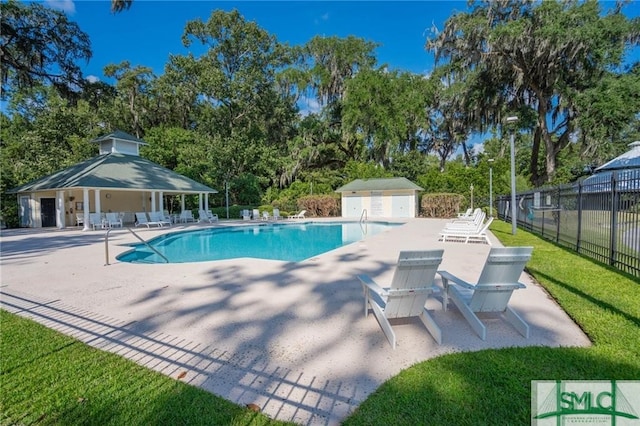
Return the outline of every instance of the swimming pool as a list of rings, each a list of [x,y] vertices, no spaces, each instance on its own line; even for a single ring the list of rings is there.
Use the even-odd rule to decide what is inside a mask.
[[[374,235],[401,224],[385,222],[306,222],[286,224],[259,224],[248,226],[235,226],[220,228],[210,228],[176,232],[163,235],[148,241],[150,245],[164,256],[171,263],[199,262],[247,257],[274,260],[298,262]],[[145,263],[166,263],[164,259],[144,244],[136,244],[133,249],[117,257],[120,262]]]

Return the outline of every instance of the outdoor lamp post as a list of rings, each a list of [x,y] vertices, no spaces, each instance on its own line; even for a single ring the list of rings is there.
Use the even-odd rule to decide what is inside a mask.
[[[494,161],[494,159],[488,159],[489,167],[490,167],[489,172],[489,207],[490,217],[493,217],[493,206],[492,185],[492,164]]]
[[[511,171],[511,210],[512,230],[512,234],[515,235],[517,227],[516,214],[516,192],[515,169],[515,150],[514,129],[512,125],[510,129],[510,149]],[[507,117],[506,122],[508,124],[515,124],[518,120],[518,116],[510,116],[512,117]]]

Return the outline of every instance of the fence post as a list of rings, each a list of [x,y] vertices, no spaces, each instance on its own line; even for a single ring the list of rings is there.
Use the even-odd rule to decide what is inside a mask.
[[[582,182],[578,182],[578,208],[577,215],[578,213],[577,222],[576,248],[576,252],[580,253],[581,247],[582,213],[583,198],[582,189],[583,187]]]
[[[557,213],[556,218],[557,218],[556,223],[556,243],[559,243],[560,228],[561,216],[561,187],[559,186],[556,188],[557,192],[557,201],[555,205],[555,208]],[[553,212],[552,215],[553,217]]]
[[[611,195],[610,228],[610,265],[615,266],[616,261],[617,243],[617,231],[616,233],[617,226],[618,194],[616,183],[617,179],[617,170],[613,170],[611,176]]]

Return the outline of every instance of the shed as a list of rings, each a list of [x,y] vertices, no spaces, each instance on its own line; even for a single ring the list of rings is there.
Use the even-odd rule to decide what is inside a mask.
[[[383,217],[388,218],[413,218],[418,216],[419,210],[419,192],[424,189],[402,176],[397,178],[357,179],[337,189],[336,192],[341,193],[342,217],[349,218],[361,217],[364,213],[369,218]]]
[[[24,227],[54,227],[62,228],[80,223],[84,225],[85,230],[89,230],[89,213],[117,212],[126,213],[133,221],[133,212],[164,211],[164,195],[182,195],[181,208],[185,209],[184,194],[199,194],[199,209],[208,209],[208,194],[217,193],[215,190],[139,156],[139,146],[147,143],[120,130],[91,141],[100,145],[99,155],[49,175],[9,190],[8,193],[14,193],[18,195],[20,225]]]

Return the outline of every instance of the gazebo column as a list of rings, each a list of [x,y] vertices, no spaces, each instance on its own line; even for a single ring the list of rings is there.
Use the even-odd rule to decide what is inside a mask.
[[[149,211],[153,212],[157,211],[156,208],[156,191],[152,191],[151,194],[151,210]]]
[[[65,195],[64,191],[56,191],[56,226],[60,229],[65,228],[66,222],[65,199]]]
[[[199,198],[199,202],[198,205],[199,211],[203,209],[203,194],[201,193],[198,194]]]
[[[159,192],[158,203],[158,211],[161,211],[159,212],[164,213],[164,205],[163,192],[161,191]]]
[[[209,194],[207,193],[205,194],[204,195],[204,210],[207,211],[209,210],[209,206],[208,199]]]
[[[94,191],[95,209],[95,213],[101,213],[101,206],[100,193],[100,189],[95,189]]]
[[[181,212],[185,211],[185,194],[181,194]]]
[[[90,207],[89,198],[89,189],[87,188],[83,188],[83,204],[84,208],[83,213],[83,231],[89,231],[90,229],[89,218],[89,205]]]

